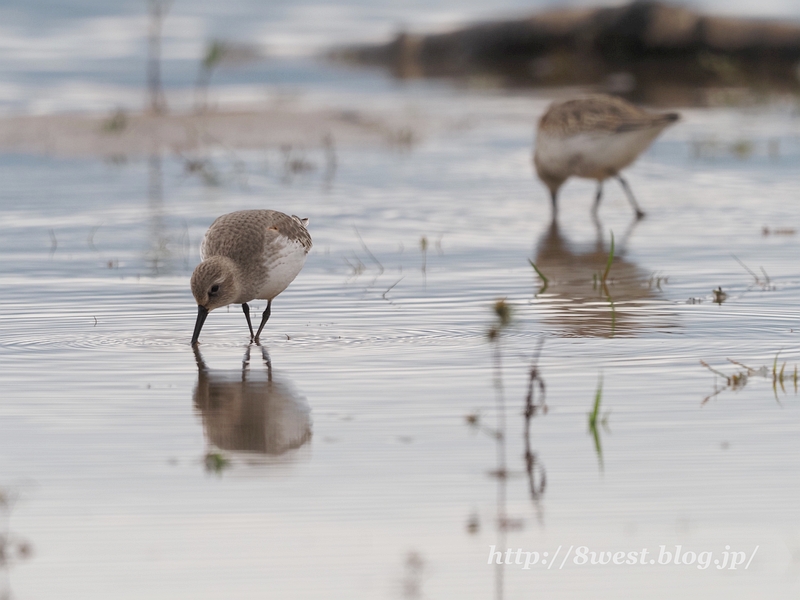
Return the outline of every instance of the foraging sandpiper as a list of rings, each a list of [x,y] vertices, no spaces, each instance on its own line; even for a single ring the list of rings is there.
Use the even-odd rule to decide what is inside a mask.
[[[598,183],[593,210],[595,214],[600,204],[605,178],[614,177],[620,182],[638,218],[644,217],[644,213],[639,207],[627,182],[620,174],[621,170],[631,164],[665,128],[679,119],[678,113],[650,113],[619,98],[601,95],[552,104],[539,122],[533,160],[537,174],[550,191],[554,218],[557,212],[557,194],[564,182],[571,176],[596,179]]]
[[[270,316],[272,300],[289,286],[303,267],[307,255],[312,246],[312,241],[307,229],[308,220],[271,210],[246,210],[229,213],[216,219],[206,233],[200,247],[202,261],[195,269],[191,278],[191,288],[198,305],[198,313],[191,345],[197,343],[204,322],[210,310],[234,303],[240,303],[246,318],[252,341],[258,342],[260,334]],[[254,299],[266,299],[267,303],[260,326],[254,335],[251,323],[248,302]]]

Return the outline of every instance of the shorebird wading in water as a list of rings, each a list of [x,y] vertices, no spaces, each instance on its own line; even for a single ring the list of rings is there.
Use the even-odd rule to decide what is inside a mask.
[[[638,218],[644,216],[626,180],[620,175],[620,171],[632,163],[665,128],[679,119],[678,113],[650,113],[618,98],[602,94],[553,104],[542,117],[538,126],[533,160],[537,174],[551,192],[554,219],[557,213],[557,198],[560,187],[571,176],[596,179],[598,183],[593,210],[595,214],[602,198],[603,184],[607,178],[614,177],[619,180]]]
[[[191,288],[198,305],[198,313],[191,345],[197,343],[204,321],[211,310],[234,303],[241,304],[250,331],[251,341],[257,341],[270,315],[272,300],[293,281],[302,268],[312,243],[307,227],[308,220],[271,210],[243,210],[223,215],[215,220],[205,235],[200,247],[202,261],[195,269],[191,278]],[[267,303],[260,326],[254,335],[247,302],[255,299],[266,299]]]

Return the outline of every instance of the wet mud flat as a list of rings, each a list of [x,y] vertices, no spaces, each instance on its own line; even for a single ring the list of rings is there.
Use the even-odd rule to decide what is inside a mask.
[[[204,156],[211,179],[168,150],[119,162],[91,156],[0,155],[0,278],[4,291],[0,316],[0,450],[5,534],[14,544],[0,581],[17,598],[264,597],[441,597],[593,597],[599,585],[621,597],[727,594],[734,598],[796,594],[797,497],[797,391],[795,384],[800,281],[796,206],[800,127],[790,108],[689,110],[627,174],[648,217],[634,224],[622,191],[610,185],[597,223],[591,217],[592,183],[571,182],[564,188],[558,224],[551,223],[547,195],[531,172],[532,130],[548,99],[475,93],[459,101],[438,90],[420,104],[431,120],[447,104],[448,124],[415,133],[411,145],[338,146],[332,175],[322,147],[307,147],[302,156],[314,168],[292,169],[280,147],[237,149],[235,156],[212,146]],[[197,354],[188,344],[196,310],[187,284],[202,234],[216,215],[256,206],[308,217],[315,246],[301,275],[276,301],[261,347],[247,347],[246,325],[238,307],[211,313]],[[561,546],[608,552],[649,550],[656,564],[543,566]],[[672,553],[685,552],[757,552],[748,570],[658,563],[661,547]],[[541,553],[534,567],[487,564],[491,547]],[[493,308],[502,297],[512,313],[493,342],[486,335],[498,323]],[[616,247],[604,286],[597,284],[608,262],[612,230]],[[547,277],[547,289],[530,262]]]

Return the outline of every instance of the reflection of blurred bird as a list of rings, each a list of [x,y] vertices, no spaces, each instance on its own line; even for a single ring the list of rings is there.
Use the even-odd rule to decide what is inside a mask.
[[[557,195],[560,188],[569,177],[573,176],[598,180],[598,184],[593,211],[597,211],[601,199],[604,180],[612,176],[619,180],[639,219],[644,216],[635,199],[628,184],[619,172],[633,162],[667,126],[679,119],[678,113],[651,114],[619,98],[601,95],[552,104],[539,123],[533,160],[538,176],[550,190],[554,217],[557,211]]]
[[[203,261],[195,268],[191,278],[191,288],[198,305],[198,314],[191,344],[196,345],[204,322],[210,310],[234,303],[241,303],[253,341],[258,342],[260,334],[270,315],[272,300],[293,281],[302,268],[313,242],[306,228],[308,220],[270,210],[248,210],[230,213],[217,218],[206,233],[200,248]],[[254,336],[247,302],[254,299],[264,299],[268,301],[260,326]]]
[[[668,328],[674,326],[674,318],[651,304],[662,297],[657,285],[653,284],[649,273],[624,257],[624,248],[627,234],[617,241],[614,260],[610,272],[610,281],[606,290],[598,280],[605,268],[611,248],[603,242],[600,230],[594,243],[582,245],[574,244],[562,235],[558,223],[554,219],[539,239],[533,262],[549,281],[546,293],[540,297],[539,309],[544,321],[566,330],[567,335],[577,335],[582,337],[628,335],[645,328]],[[649,305],[648,311],[641,309]]]
[[[302,446],[311,439],[310,409],[305,399],[296,392],[288,382],[276,380],[273,376],[271,365],[266,349],[262,349],[262,355],[267,367],[266,373],[254,373],[249,370],[250,346],[247,351],[241,371],[213,371],[208,369],[195,345],[195,356],[198,367],[198,380],[194,395],[194,405],[201,412],[205,431],[208,441],[223,450],[256,452],[261,454],[278,455]]]

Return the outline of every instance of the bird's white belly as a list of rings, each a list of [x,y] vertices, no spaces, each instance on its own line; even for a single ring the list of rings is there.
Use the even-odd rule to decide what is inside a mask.
[[[549,172],[572,176],[596,178],[604,178],[628,166],[650,144],[659,131],[648,129],[621,133],[609,133],[603,132],[565,137],[546,135],[537,136],[536,154],[539,162]]]
[[[302,269],[306,259],[307,249],[298,242],[287,242],[278,249],[273,246],[266,256],[264,262],[266,276],[257,289],[255,299],[272,299],[286,289]]]

